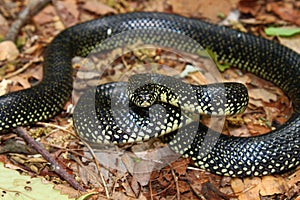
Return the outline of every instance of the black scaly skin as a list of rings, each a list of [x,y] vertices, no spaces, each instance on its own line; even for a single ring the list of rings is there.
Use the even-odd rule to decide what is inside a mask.
[[[29,124],[39,121],[48,119],[59,113],[70,95],[72,88],[72,79],[71,58],[76,55],[84,56],[105,38],[129,30],[163,30],[167,30],[189,36],[199,42],[204,48],[208,48],[217,53],[219,60],[226,61],[234,66],[257,75],[272,82],[283,90],[292,101],[295,111],[290,119],[278,129],[263,136],[248,138],[241,138],[222,136],[217,139],[217,143],[208,154],[200,152],[198,145],[206,132],[206,128],[199,124],[198,139],[190,146],[189,151],[182,150],[175,144],[174,148],[186,152],[186,155],[191,156],[198,166],[218,174],[234,176],[256,176],[285,171],[298,165],[300,161],[299,151],[300,147],[300,56],[293,51],[274,42],[258,37],[200,21],[169,14],[155,13],[131,13],[104,18],[77,25],[66,30],[59,34],[48,47],[45,55],[44,72],[44,79],[39,85],[29,89],[0,97],[0,130],[10,129],[23,124]],[[78,133],[84,138],[93,143],[92,137],[85,137],[85,133]],[[190,127],[185,127],[188,133]],[[184,138],[188,140],[193,140],[193,138]],[[206,144],[208,151],[210,144]],[[189,126],[198,126],[193,123]],[[178,143],[184,141],[180,139]],[[112,48],[108,45],[107,49]]]

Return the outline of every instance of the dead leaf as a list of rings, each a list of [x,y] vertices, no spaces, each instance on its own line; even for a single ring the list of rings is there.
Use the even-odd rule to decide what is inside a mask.
[[[154,11],[158,12],[162,12],[165,11],[165,2],[160,0],[152,0],[151,2],[150,0],[150,5],[148,5],[145,9],[145,11],[150,11],[154,12]]]
[[[178,184],[180,193],[182,193],[190,191],[190,187],[186,181],[178,181]]]
[[[261,126],[263,125],[249,123],[248,125],[247,123],[247,126],[251,135],[253,136],[266,134],[266,133],[270,132],[271,129],[265,126]]]
[[[9,89],[10,85],[14,82],[13,81],[4,79],[4,81],[3,79],[0,83],[0,96],[1,96],[8,93],[9,91]]]
[[[231,183],[233,191],[237,195],[239,200],[260,200],[259,190],[260,190],[261,179],[257,177],[253,177],[255,178],[248,178],[242,179],[236,178],[232,179]]]
[[[92,184],[95,189],[96,187],[98,191],[103,190],[104,192],[104,188],[102,186],[102,182],[100,176],[99,177],[99,173],[96,169],[98,168],[95,165],[95,163],[90,163],[87,165],[79,166],[79,174],[80,180],[81,180],[83,184]],[[105,173],[103,173],[105,169],[103,168],[100,169],[103,171],[99,172],[104,175],[106,177],[107,172]]]
[[[288,186],[289,188],[298,183],[300,183],[300,170],[297,170],[296,172],[289,176]]]
[[[187,174],[186,173],[186,171],[189,163],[190,163],[189,159],[181,159],[177,161],[176,161],[171,164],[172,168],[179,176]]]
[[[263,102],[259,99],[258,100],[256,99],[250,98],[249,101],[248,107],[251,106],[250,108],[253,109],[259,108],[264,106]]]
[[[265,102],[277,101],[277,95],[263,88],[252,88],[254,89],[249,89],[248,91],[250,99],[251,98],[256,99],[260,99],[264,101]]]
[[[235,193],[242,193],[244,190],[245,189],[244,184],[242,179],[238,178],[234,178],[232,179],[231,180],[231,186],[233,189]]]
[[[251,134],[250,134],[248,129],[246,125],[242,125],[241,127],[237,128],[233,128],[229,127],[228,129],[230,134],[230,136],[243,137],[251,136]]]
[[[245,123],[246,123],[248,129],[250,134],[253,136],[256,135],[260,135],[269,132],[271,129],[267,126],[266,121],[261,120],[264,119],[263,114],[245,114],[243,118]]]
[[[85,2],[83,6],[81,7],[84,9],[93,13],[100,15],[105,15],[111,13],[112,13],[116,14],[117,12],[116,10],[111,7],[104,4],[98,1],[92,0]]]
[[[258,1],[248,0],[241,0],[238,4],[238,8],[240,12],[248,14],[250,13],[252,16],[256,16],[258,12],[261,8],[261,6]]]
[[[78,198],[80,196],[80,192],[76,190],[68,185],[59,184],[55,184],[54,187],[54,189],[58,190],[62,193],[60,194],[67,194],[69,198]]]
[[[9,30],[9,25],[7,21],[2,15],[1,13],[0,15],[0,38],[5,35],[6,35],[7,31]]]
[[[16,59],[19,55],[19,51],[16,46],[12,41],[4,41],[0,43],[0,61],[6,61],[4,60],[12,61]]]
[[[274,23],[276,23],[278,19],[274,15],[268,14],[262,14],[260,15],[259,15],[255,18],[258,20],[262,21],[267,24]]]
[[[24,54],[32,54],[37,50],[40,48],[40,44],[36,44],[28,48],[23,51]]]
[[[271,176],[264,176],[263,175],[262,180],[260,187],[260,194],[263,196],[268,196],[276,194],[283,194],[288,190],[288,186],[286,182],[282,177],[278,176],[279,177]]]
[[[280,37],[278,38],[281,44],[283,44],[283,45],[288,47],[289,48],[290,48],[295,51],[299,54],[300,54],[300,35],[296,35],[296,36],[285,38]]]
[[[129,196],[133,196],[137,197],[140,192],[141,189],[139,183],[135,178],[134,176],[129,184],[130,184],[130,187],[128,187],[128,183],[126,182],[127,185],[123,186],[125,188],[126,192],[127,195]]]
[[[118,200],[135,200],[138,198],[128,196],[122,192],[114,192],[112,196],[111,195],[111,199]],[[146,200],[146,197],[142,194],[140,195],[139,196],[138,200]]]
[[[142,186],[147,186],[149,183],[151,175],[151,172],[147,171],[149,172],[139,173],[134,173],[133,176],[136,181],[137,182]]]
[[[184,0],[168,0],[167,3],[171,7],[173,12],[184,16],[191,17],[198,17],[207,18],[214,22],[216,22],[220,21],[219,14],[228,15],[232,7],[231,3],[229,0],[225,0],[221,3],[217,1],[197,0],[190,0],[188,3]]]
[[[274,119],[276,119],[279,114],[281,113],[280,109],[279,109],[275,107],[264,106],[263,108],[264,108],[266,115],[266,120],[271,123]]]
[[[33,18],[33,19],[37,24],[41,25],[49,23],[54,21],[54,17],[56,16],[55,8],[54,10],[53,6],[49,5],[50,6],[47,6],[41,11],[36,15]]]
[[[29,69],[25,72],[16,76],[10,78],[9,80],[11,80],[15,83],[17,83],[16,86],[12,87],[11,86],[11,91],[16,91],[22,89],[30,88],[31,86],[30,79],[33,78],[39,80],[41,80],[43,75],[43,71],[42,67],[37,67],[39,68],[33,68]],[[20,87],[21,85],[21,89]]]
[[[256,177],[252,178],[243,178],[245,179],[236,178],[232,179],[231,184],[232,188],[236,195],[237,194],[238,194],[238,198],[239,200],[243,200],[254,199],[252,200],[260,199],[260,195],[263,196],[270,196],[276,194],[283,194],[288,190],[288,186],[284,179],[285,178],[283,178],[279,176],[277,177],[269,175],[271,176],[264,176],[261,178]]]
[[[57,1],[57,3],[55,5],[59,13],[60,20],[61,20],[64,26],[69,27],[78,23],[79,13],[76,2],[76,0],[66,0],[64,1]],[[61,28],[57,28],[60,30],[61,30]]]
[[[295,9],[293,6],[293,4],[288,2],[273,2],[275,3],[271,3],[271,10],[282,19],[288,21],[297,25],[300,26],[300,11]]]

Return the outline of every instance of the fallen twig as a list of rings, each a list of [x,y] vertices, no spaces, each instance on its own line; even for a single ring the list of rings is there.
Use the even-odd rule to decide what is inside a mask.
[[[178,178],[175,173],[172,167],[172,165],[169,165],[171,170],[172,175],[175,183],[177,194],[177,200],[178,200],[182,199],[180,197],[180,193],[178,181]]]
[[[49,162],[50,162],[56,173],[69,183],[72,187],[76,189],[76,190],[85,191],[85,189],[71,176],[61,167],[55,159],[51,156],[49,152],[44,149],[43,146],[31,137],[24,128],[19,127],[14,130],[14,132],[15,132],[21,137],[30,145],[39,153]]]
[[[27,22],[31,17],[35,15],[49,3],[52,1],[50,0],[35,0],[33,1],[29,1],[29,3],[27,7],[22,10],[19,14],[17,19],[13,22],[4,40],[8,40],[15,41],[18,35],[20,30]]]

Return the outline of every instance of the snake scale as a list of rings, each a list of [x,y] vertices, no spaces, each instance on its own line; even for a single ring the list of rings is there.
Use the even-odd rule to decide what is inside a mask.
[[[295,52],[274,42],[245,33],[240,32],[221,26],[215,25],[195,19],[190,19],[176,15],[160,13],[146,13],[133,13],[111,16],[83,23],[69,28],[57,35],[48,47],[45,53],[44,66],[44,76],[40,84],[28,89],[1,96],[0,101],[0,132],[19,126],[49,119],[58,114],[70,96],[72,89],[72,58],[77,55],[85,56],[96,46],[106,39],[124,32],[142,30],[141,36],[146,38],[150,31],[154,31],[159,36],[161,31],[180,34],[191,38],[205,48],[209,48],[218,55],[218,60],[225,61],[238,68],[255,74],[260,77],[273,83],[282,89],[292,102],[294,111],[289,120],[279,128],[265,135],[247,138],[229,137],[224,135],[218,136],[212,148],[207,144],[201,144],[209,129],[198,123],[193,123],[182,128],[182,132],[187,132],[191,129],[197,129],[196,138],[187,149],[178,144],[186,139],[193,140],[188,135],[180,135],[178,139],[170,145],[179,151],[185,151],[185,156],[190,156],[199,167],[218,174],[234,176],[258,176],[285,171],[298,165],[300,161],[299,153],[300,149],[300,56]],[[97,142],[98,132],[93,130],[95,126],[88,123],[83,128],[75,127],[84,131],[91,130],[92,132],[80,132],[79,135],[84,139],[91,142]],[[103,85],[104,89],[111,90],[110,85]],[[214,131],[210,130],[214,138]],[[125,37],[119,40],[129,39]],[[82,117],[78,114],[77,118]]]

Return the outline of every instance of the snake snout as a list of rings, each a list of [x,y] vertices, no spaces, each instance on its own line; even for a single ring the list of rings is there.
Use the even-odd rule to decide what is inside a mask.
[[[140,107],[149,107],[155,103],[157,98],[157,94],[154,92],[147,89],[143,90],[144,89],[140,90],[140,89],[134,93],[130,98],[133,103]]]

